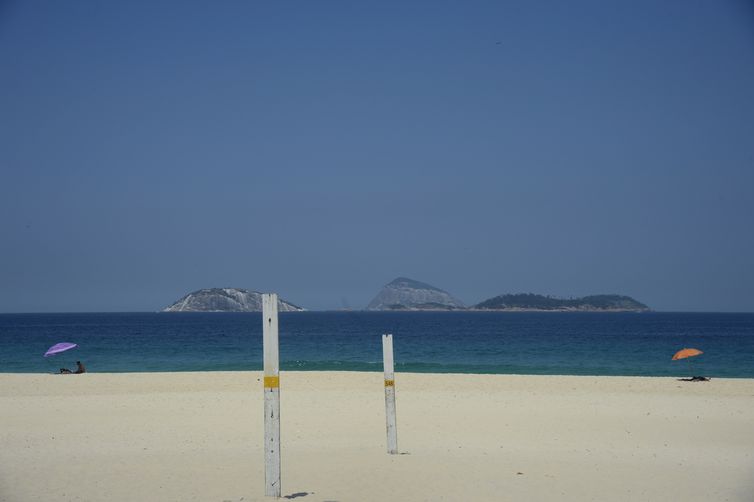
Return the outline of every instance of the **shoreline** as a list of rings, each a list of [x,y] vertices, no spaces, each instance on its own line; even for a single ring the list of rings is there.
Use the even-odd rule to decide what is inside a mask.
[[[406,371],[398,369],[395,374],[400,375],[435,376],[482,377],[503,377],[594,378],[625,379],[648,379],[671,380],[682,383],[687,381],[692,375],[688,373],[680,373],[676,375],[635,375],[613,374],[573,374],[563,373],[559,374],[541,373],[487,373],[450,371],[446,372],[428,371]],[[167,375],[171,374],[182,375],[236,374],[259,373],[261,369],[248,370],[244,369],[211,369],[194,370],[136,371],[88,371],[86,375]],[[327,373],[346,374],[351,373],[373,375],[382,374],[382,369],[377,370],[373,369],[298,369],[292,370],[281,368],[280,373],[323,374]],[[5,376],[66,376],[54,371],[49,372],[0,372],[0,380]],[[730,380],[739,381],[754,381],[754,377],[748,376],[717,376],[713,374],[703,374],[710,381]],[[702,382],[689,382],[693,383],[704,383]]]
[[[673,377],[645,377],[396,373],[398,455],[386,454],[383,376],[381,372],[281,371],[282,495],[300,497],[304,502],[334,500],[570,500],[750,500],[754,492],[754,379],[716,378],[709,382],[679,382]],[[0,500],[264,500],[262,393],[261,371],[204,372],[88,373],[82,375],[0,374],[0,463]]]
[[[682,382],[691,375],[621,375],[587,374],[511,373],[491,373],[459,372],[455,371],[443,372],[429,371],[425,372],[417,371],[402,371],[396,370],[396,375],[439,376],[503,377],[590,378],[637,379],[652,379],[673,380]],[[261,373],[262,369],[244,370],[186,370],[177,371],[173,370],[159,371],[87,371],[86,375],[163,375],[172,374],[180,375],[235,374],[244,374]],[[303,369],[290,370],[282,368],[279,373],[323,374],[327,373],[346,374],[350,373],[361,374],[377,374],[382,375],[383,370],[370,370],[349,369],[341,370]],[[0,379],[5,376],[64,376],[57,372],[0,372]],[[721,376],[705,375],[711,380],[749,380],[754,382],[754,377]]]

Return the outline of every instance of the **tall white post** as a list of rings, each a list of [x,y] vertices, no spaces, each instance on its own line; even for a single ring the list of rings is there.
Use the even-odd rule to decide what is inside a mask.
[[[280,427],[279,355],[278,332],[278,299],[277,294],[263,294],[263,343],[264,365],[264,384],[265,472],[265,496],[281,497]]]
[[[386,416],[387,438],[387,450],[389,454],[398,454],[397,443],[396,409],[394,375],[393,348],[392,334],[382,335],[384,374]]]

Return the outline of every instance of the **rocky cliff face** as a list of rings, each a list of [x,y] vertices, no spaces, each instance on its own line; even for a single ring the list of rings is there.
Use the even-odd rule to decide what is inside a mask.
[[[199,290],[188,294],[161,311],[165,312],[253,312],[262,311],[262,294],[258,292],[234,288],[213,288]],[[300,311],[304,309],[288,302],[278,299],[278,308],[279,312]]]
[[[368,305],[366,310],[448,310],[465,308],[464,304],[445,291],[425,283],[403,277],[399,277],[386,285]]]

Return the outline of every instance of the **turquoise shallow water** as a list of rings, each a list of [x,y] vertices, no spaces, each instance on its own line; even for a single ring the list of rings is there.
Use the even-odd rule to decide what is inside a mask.
[[[717,377],[754,377],[754,314],[698,313],[550,313],[436,312],[304,312],[280,314],[280,353],[282,370],[337,370],[382,371],[381,333],[394,334],[396,371],[429,372],[606,375],[685,376],[695,374]],[[2,372],[52,372],[63,366],[71,367],[80,358],[91,372],[251,370],[262,368],[261,313],[94,313],[88,314],[0,314],[0,367]],[[48,347],[59,342],[79,343],[78,349],[49,358],[41,357]],[[672,353],[684,347],[697,347],[706,353],[690,361],[671,361]]]

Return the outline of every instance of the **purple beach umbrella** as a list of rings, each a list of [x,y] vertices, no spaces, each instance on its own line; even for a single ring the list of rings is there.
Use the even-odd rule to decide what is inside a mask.
[[[58,343],[49,348],[43,356],[46,357],[59,353],[75,348],[78,344],[66,342],[61,342],[63,343]]]

